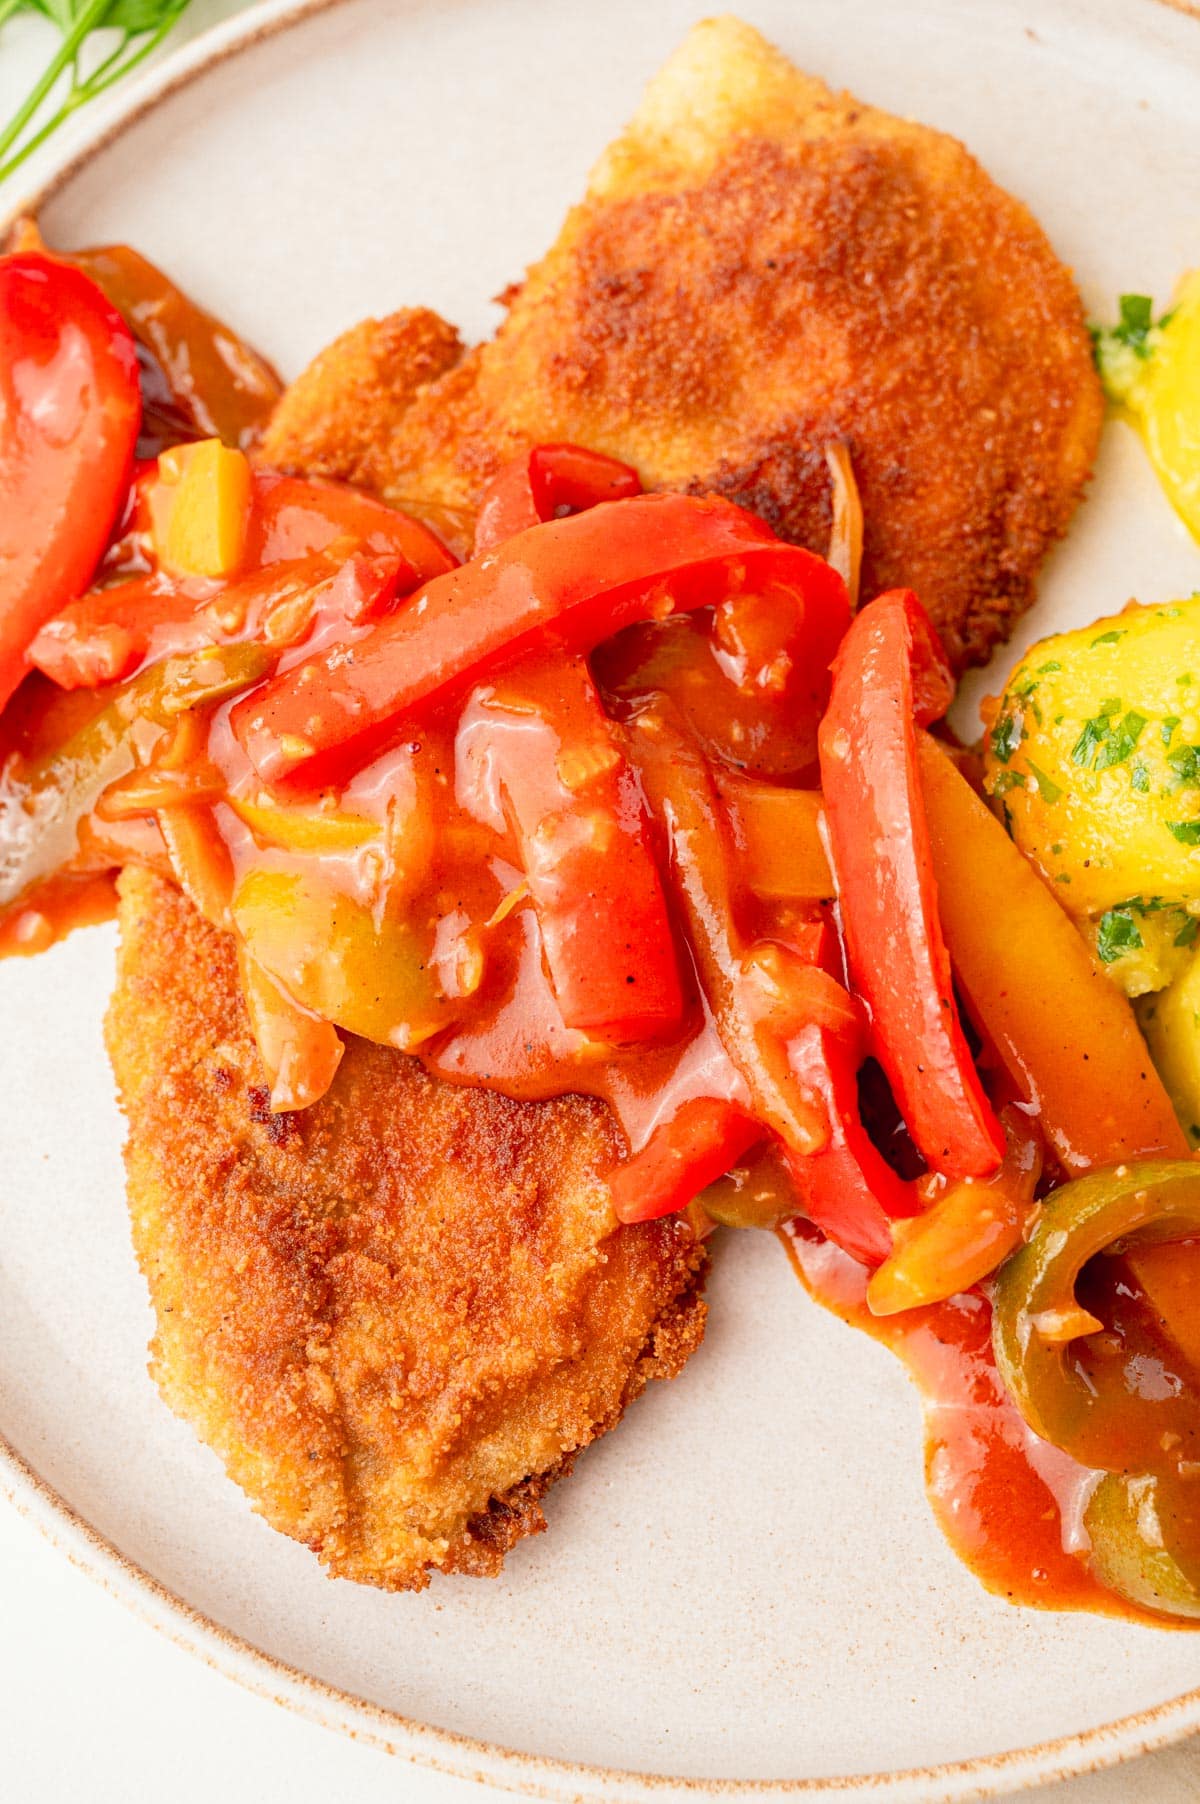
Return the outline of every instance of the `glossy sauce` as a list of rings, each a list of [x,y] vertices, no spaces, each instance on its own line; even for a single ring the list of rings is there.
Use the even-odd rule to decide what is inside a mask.
[[[1087,1568],[1089,1541],[1082,1517],[1100,1475],[1039,1438],[1026,1425],[1001,1382],[992,1352],[990,1303],[980,1290],[925,1308],[886,1318],[872,1316],[866,1305],[867,1272],[800,1219],[781,1227],[778,1235],[798,1278],[813,1299],[844,1321],[882,1343],[900,1358],[920,1391],[924,1414],[926,1491],[935,1517],[950,1546],[988,1589],[1019,1605],[1060,1610],[1080,1609],[1168,1626],[1186,1627],[1132,1606],[1099,1584]],[[1127,1361],[1132,1371],[1156,1355],[1146,1318],[1122,1260],[1101,1260],[1088,1301],[1104,1310],[1103,1320],[1124,1334]],[[1195,1245],[1183,1249],[1200,1269]],[[1108,1307],[1120,1291],[1124,1295],[1118,1308]],[[1134,1402],[1136,1379],[1131,1376],[1130,1397]]]

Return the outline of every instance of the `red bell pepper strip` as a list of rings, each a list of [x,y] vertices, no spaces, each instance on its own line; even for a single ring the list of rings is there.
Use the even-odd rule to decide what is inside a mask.
[[[35,253],[0,259],[0,708],[28,670],[28,646],[44,622],[85,589],[101,557],[128,490],[141,412],[136,351],[128,328],[94,283],[79,271]]]
[[[425,526],[394,509],[339,485],[256,472],[242,575],[219,589],[210,578],[176,577],[160,571],[91,591],[57,612],[39,631],[29,648],[29,661],[65,689],[123,680],[149,657],[196,648],[211,639],[227,640],[261,634],[271,609],[309,588],[317,600],[312,614],[318,629],[340,619],[344,627],[360,625],[384,612],[392,599],[455,567],[455,559]],[[153,516],[168,494],[151,463],[139,473],[128,529],[140,558],[153,560]],[[354,573],[337,593],[330,590],[335,558],[346,558]],[[371,606],[356,605],[351,591],[370,570]],[[313,641],[321,646],[342,635],[314,630]],[[386,571],[386,594],[375,578]]]
[[[585,510],[601,502],[629,498],[643,493],[638,473],[630,466],[602,454],[570,444],[542,444],[507,463],[487,485],[480,504],[475,531],[474,552],[477,556],[536,524]]]
[[[540,643],[583,654],[626,625],[714,604],[732,593],[784,587],[804,614],[816,709],[825,698],[828,664],[850,618],[845,586],[829,566],[809,552],[783,543],[754,516],[725,501],[666,494],[638,497],[528,529],[483,557],[425,585],[400,612],[349,644],[267,685],[233,713],[234,730],[265,782],[316,787],[380,749],[412,710],[448,700],[504,662],[513,662]]]
[[[259,470],[254,477],[254,497],[246,548],[247,566],[266,565],[319,552],[334,552],[340,540],[351,542],[356,549],[375,555],[393,556],[403,560],[402,585],[406,592],[457,567],[457,561],[430,528],[406,513],[351,488],[330,481],[305,479]]]
[[[475,785],[481,813],[494,814],[497,805],[513,831],[538,918],[546,962],[565,1025],[609,1041],[628,1042],[664,1034],[680,1024],[684,1003],[675,947],[661,880],[648,841],[648,824],[635,777],[619,748],[584,659],[524,664],[470,699],[459,728],[456,748],[461,781]]]
[[[928,826],[919,782],[915,721],[925,725],[942,714],[952,694],[952,680],[936,631],[911,591],[891,591],[857,615],[835,659],[831,701],[820,730],[819,749],[827,828],[837,880],[848,959],[855,989],[870,1010],[877,1051],[914,1140],[929,1165],[953,1178],[984,1176],[998,1168],[1006,1152],[1003,1131],[983,1091],[961,1028],[938,909]]]
[[[791,1070],[824,1102],[830,1125],[828,1144],[820,1151],[790,1164],[790,1172],[806,1216],[861,1263],[876,1266],[892,1252],[891,1222],[918,1214],[922,1205],[915,1187],[901,1179],[874,1145],[862,1121],[859,1107],[858,1070],[862,1060],[863,1040],[832,1015],[823,1020],[814,1013],[813,1019],[797,1031],[788,1045]],[[842,957],[832,928],[824,918],[817,927],[792,934],[792,944],[830,984],[843,975]]]
[[[697,1194],[726,1173],[763,1137],[763,1129],[734,1104],[710,1098],[694,1098],[682,1104],[676,1114],[656,1128],[645,1147],[611,1172],[607,1182],[617,1220],[627,1224],[648,1221],[685,1209]]]
[[[811,1024],[794,1036],[789,1045],[790,1064],[798,1079],[824,1102],[831,1127],[826,1147],[804,1159],[790,1161],[789,1169],[805,1214],[829,1237],[859,1261],[875,1267],[892,1253],[891,1221],[918,1214],[921,1204],[913,1186],[901,1180],[874,1145],[860,1118],[857,1074],[860,1061],[853,1046],[843,1037]]]

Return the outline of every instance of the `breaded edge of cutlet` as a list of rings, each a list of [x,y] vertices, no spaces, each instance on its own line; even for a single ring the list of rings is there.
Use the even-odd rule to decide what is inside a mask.
[[[704,1337],[706,1251],[694,1240],[669,1255],[655,1312],[623,1356],[615,1388],[575,1416],[545,1465],[498,1490],[454,1524],[420,1537],[437,1552],[426,1558],[416,1545],[405,1559],[379,1557],[379,1521],[356,1482],[343,1488],[353,1432],[338,1400],[314,1418],[305,1391],[306,1367],[322,1353],[307,1343],[311,1285],[324,1285],[321,1227],[308,1245],[305,1230],[271,1218],[288,1205],[287,1185],[244,1241],[228,1237],[216,1251],[254,1260],[264,1235],[288,1260],[263,1303],[277,1315],[260,1350],[235,1353],[233,1367],[212,1364],[210,1338],[238,1332],[237,1318],[213,1312],[204,1236],[227,1231],[188,1214],[209,1187],[196,1188],[196,1147],[203,1167],[212,1138],[202,1119],[177,1117],[195,1093],[196,1073],[220,1054],[207,1079],[222,1110],[245,1090],[247,1139],[260,1162],[294,1157],[299,1143],[296,1117],[273,1115],[239,999],[228,938],[204,922],[172,883],[132,865],[120,877],[122,937],[116,986],[106,1022],[106,1040],[130,1130],[125,1149],[134,1244],[157,1317],[149,1370],[166,1404],[197,1431],[271,1526],[310,1547],[331,1574],[395,1591],[424,1589],[430,1570],[494,1577],[515,1542],[546,1527],[540,1500],[585,1446],[613,1428],[650,1379],[675,1377]],[[480,1106],[506,1114],[523,1106],[421,1075],[420,1083],[480,1097]],[[349,1053],[394,1059],[417,1075],[416,1060],[351,1040]],[[581,1125],[597,1105],[580,1098],[563,1098],[566,1113],[581,1109]],[[211,1180],[229,1179],[230,1162],[218,1153]],[[192,1300],[189,1263],[199,1258],[199,1292]],[[265,1281],[252,1265],[245,1276],[251,1293]],[[648,1224],[621,1234],[647,1236],[664,1224]],[[179,1162],[192,1178],[172,1175]],[[256,1430],[247,1434],[247,1406]]]

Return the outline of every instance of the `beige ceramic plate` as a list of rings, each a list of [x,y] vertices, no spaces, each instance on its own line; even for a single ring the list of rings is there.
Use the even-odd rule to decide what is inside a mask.
[[[682,1797],[691,1783],[916,1800],[977,1797],[1118,1758],[1200,1726],[1200,1642],[1109,1621],[1016,1611],[980,1590],[944,1547],[923,1502],[917,1401],[889,1355],[808,1305],[770,1238],[743,1236],[725,1246],[712,1288],[712,1333],[677,1385],[656,1388],[550,1499],[551,1534],[517,1549],[501,1582],[439,1580],[424,1597],[390,1597],[325,1580],[307,1554],[265,1528],[206,1451],[159,1404],[144,1371],[150,1312],[128,1247],[116,1111],[99,1031],[112,971],[112,931],[83,933],[45,959],[0,967],[0,1091],[7,1107],[0,1178],[0,1413],[6,1485],[66,1548],[173,1634],[258,1689],[419,1760],[556,1797]],[[347,0],[329,6],[269,6],[205,42],[126,101],[115,132],[62,175],[44,212],[54,240],[129,238],[291,370],[361,314],[427,301],[477,335],[494,325],[493,296],[548,243],[595,155],[631,111],[642,84],[697,15],[698,0]],[[1165,295],[1176,272],[1200,256],[1200,22],[1145,0],[907,0],[745,0],[745,12],[809,69],[964,137],[998,178],[1032,203],[1097,309],[1130,285]],[[1094,493],[1046,583],[1036,629],[1200,586],[1200,554],[1176,526],[1123,428],[1110,428]]]

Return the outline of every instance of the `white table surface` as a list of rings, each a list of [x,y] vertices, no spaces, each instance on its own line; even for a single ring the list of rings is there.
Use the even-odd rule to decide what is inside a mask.
[[[0,1501],[0,1797],[16,1804],[125,1804],[155,1792],[177,1804],[276,1804],[327,1804],[330,1798],[368,1804],[400,1798],[407,1804],[483,1804],[506,1795],[419,1769],[315,1725],[240,1688],[138,1620],[52,1548],[17,1512]],[[1055,1798],[1055,1804],[1195,1804],[1200,1797],[1200,1741],[1026,1797]],[[16,19],[0,30],[0,118],[6,118],[53,51],[53,32],[41,20]],[[194,0],[170,47],[240,10],[245,0]],[[86,109],[58,139],[90,128]],[[16,197],[0,186],[0,212]]]

